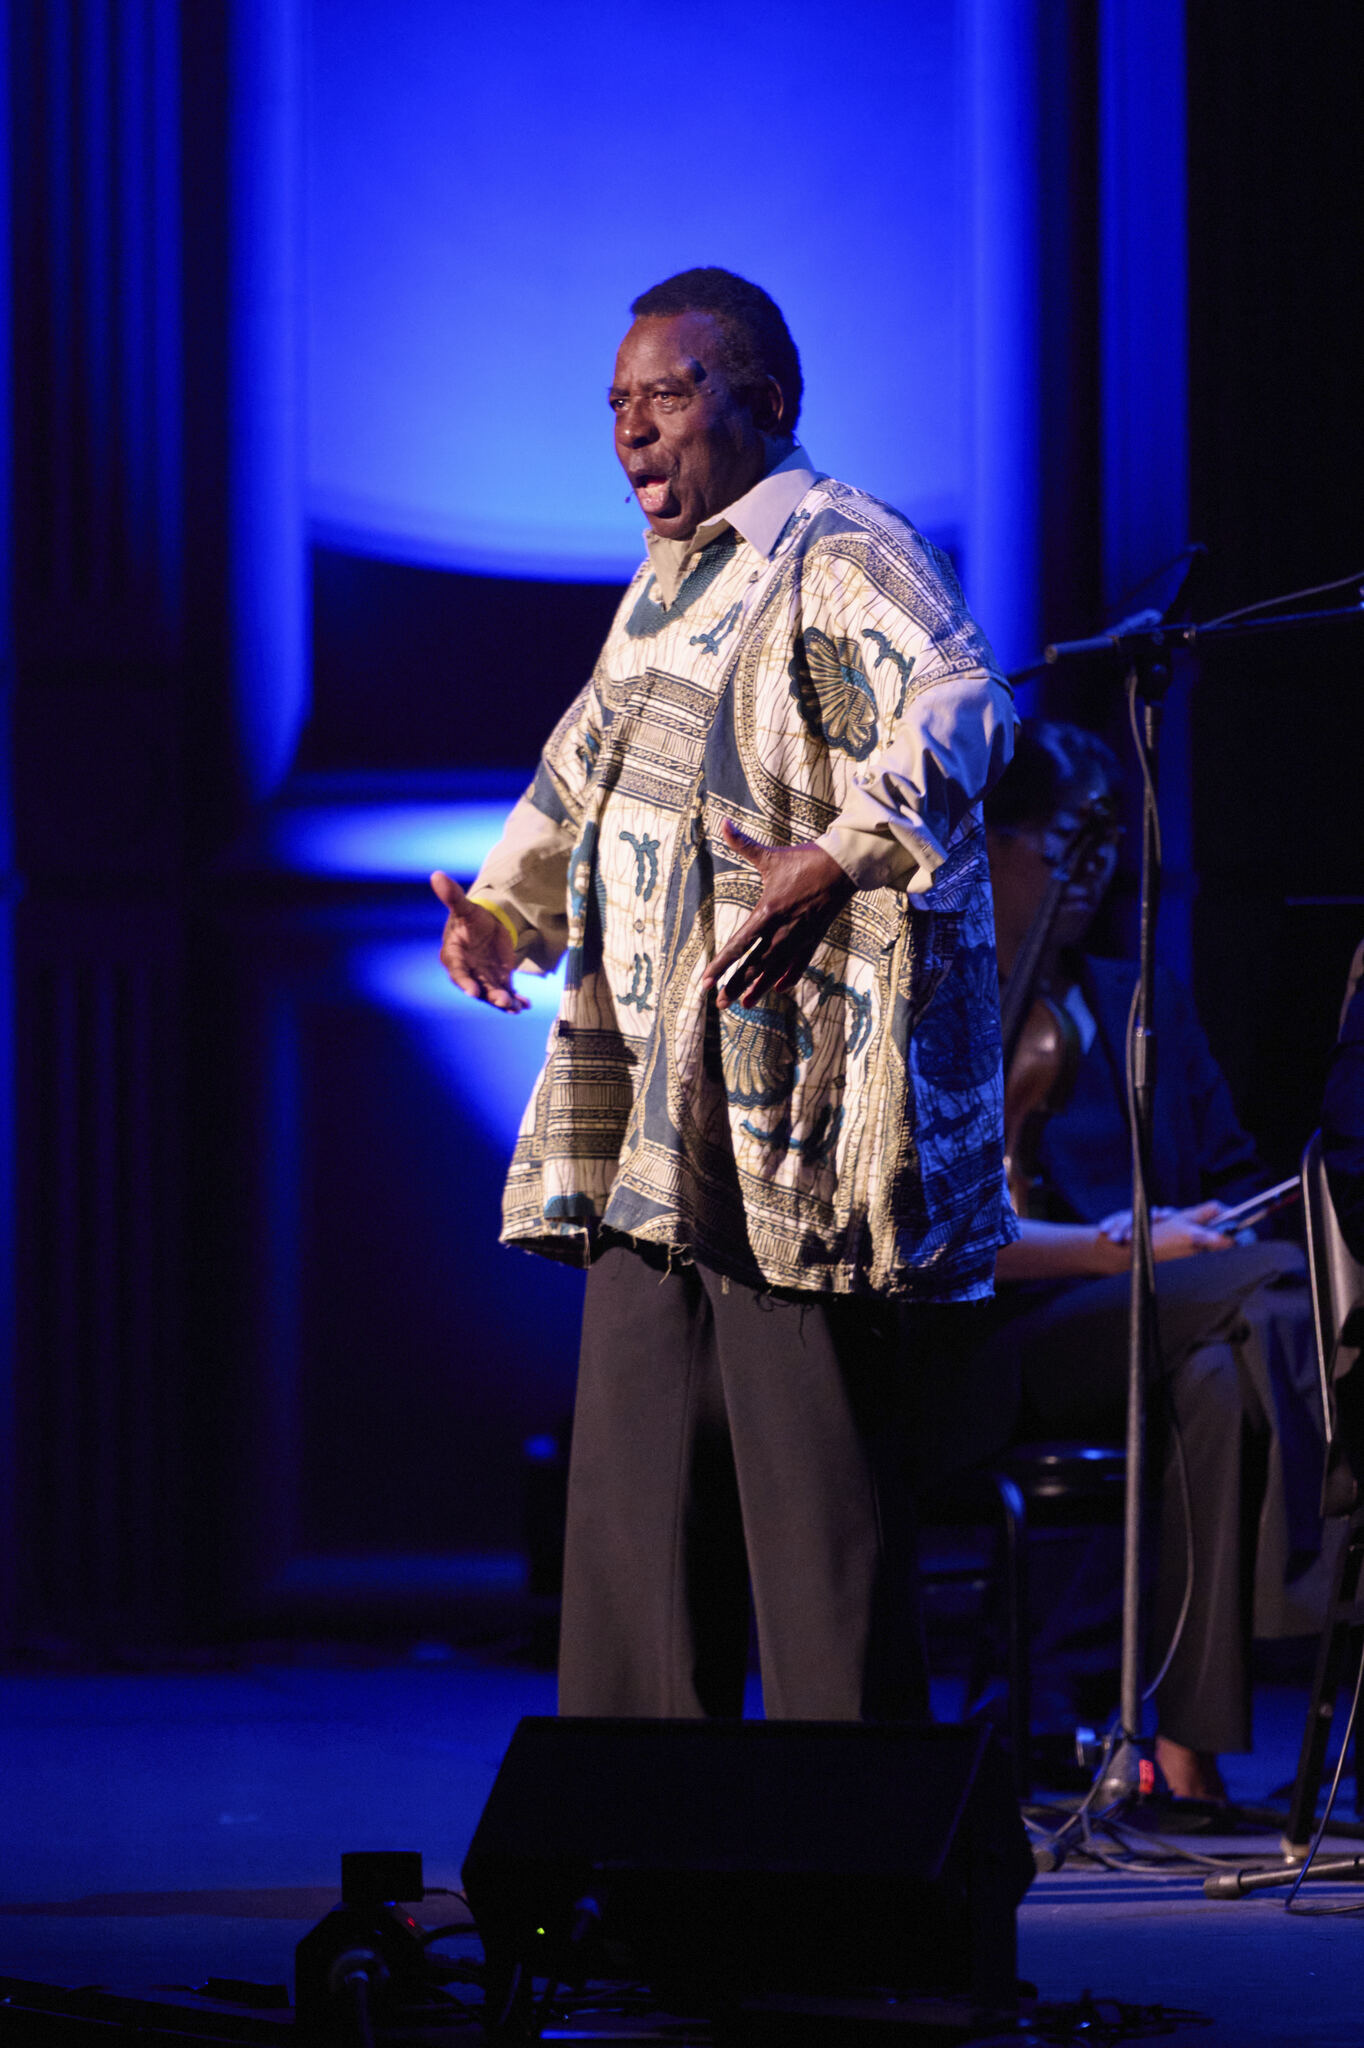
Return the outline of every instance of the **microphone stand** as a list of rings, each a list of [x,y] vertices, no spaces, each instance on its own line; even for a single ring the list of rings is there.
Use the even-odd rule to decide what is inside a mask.
[[[1157,786],[1159,728],[1164,698],[1172,680],[1173,662],[1160,629],[1144,633],[1132,644],[1126,686],[1133,705],[1140,700],[1143,783],[1137,989],[1134,1016],[1126,1054],[1131,1116],[1131,1252],[1129,1297],[1123,1588],[1119,1731],[1095,1796],[1103,1807],[1128,1807],[1161,1789],[1152,1740],[1141,1735],[1142,1700],[1140,1622],[1146,1388],[1154,1375],[1157,1327],[1149,1195],[1157,1048],[1153,1005],[1156,925],[1161,879]]]
[[[1100,1774],[1077,1812],[1049,1840],[1035,1846],[1035,1864],[1040,1873],[1059,1869],[1088,1826],[1089,1811],[1119,1821],[1163,1788],[1155,1762],[1153,1739],[1142,1734],[1141,1626],[1142,1511],[1144,1487],[1146,1390],[1155,1366],[1156,1310],[1148,1192],[1157,1061],[1153,1006],[1156,925],[1161,879],[1157,786],[1158,740],[1163,701],[1172,680],[1172,653],[1167,630],[1144,619],[1095,640],[1046,649],[1047,663],[1070,654],[1122,651],[1128,662],[1126,685],[1130,703],[1143,707],[1140,729],[1133,715],[1133,732],[1139,741],[1143,784],[1139,913],[1138,980],[1126,1054],[1131,1142],[1131,1248],[1128,1327],[1122,1623],[1118,1730],[1106,1745]]]
[[[1122,1629],[1119,1719],[1094,1785],[1076,1813],[1048,1840],[1035,1848],[1037,1870],[1055,1871],[1087,1830],[1091,1808],[1107,1820],[1122,1820],[1163,1789],[1154,1757],[1154,1740],[1142,1734],[1141,1570],[1145,1443],[1145,1395],[1156,1366],[1156,1299],[1148,1190],[1157,1064],[1153,1009],[1156,922],[1161,880],[1157,784],[1158,739],[1163,702],[1172,680],[1174,648],[1364,616],[1364,589],[1360,602],[1313,612],[1220,620],[1207,625],[1162,623],[1156,613],[1145,612],[1092,639],[1047,646],[1043,662],[1021,673],[1027,677],[1066,658],[1121,653],[1127,662],[1126,681],[1143,782],[1137,990],[1127,1052],[1132,1162]],[[1134,712],[1141,702],[1140,728]]]

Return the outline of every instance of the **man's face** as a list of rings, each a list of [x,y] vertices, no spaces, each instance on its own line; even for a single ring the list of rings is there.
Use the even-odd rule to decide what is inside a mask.
[[[608,399],[615,417],[615,449],[653,531],[667,538],[688,539],[703,521],[721,511],[758,481],[768,466],[768,453],[751,405],[734,394],[722,366],[724,350],[722,330],[710,314],[689,312],[677,315],[640,317],[621,343]],[[780,398],[773,384],[774,410],[779,411]]]

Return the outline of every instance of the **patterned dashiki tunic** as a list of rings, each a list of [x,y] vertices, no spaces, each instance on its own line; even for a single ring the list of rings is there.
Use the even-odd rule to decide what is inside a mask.
[[[593,676],[548,740],[537,773],[472,890],[516,927],[518,960],[544,972],[567,952],[563,1000],[515,1149],[505,1192],[503,1242],[585,1265],[604,1225],[756,1286],[953,1301],[989,1294],[996,1248],[1017,1234],[1002,1175],[1002,1086],[992,910],[979,798],[1011,751],[1012,703],[945,557],[889,507],[813,471],[800,447],[733,508],[699,530],[680,580],[642,564],[625,594]],[[766,843],[822,842],[859,884],[793,991],[720,1011],[698,984],[707,963],[757,904],[760,878],[721,838],[725,818]]]

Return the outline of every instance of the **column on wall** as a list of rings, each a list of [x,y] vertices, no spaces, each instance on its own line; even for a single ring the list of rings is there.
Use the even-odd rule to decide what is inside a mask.
[[[12,823],[11,725],[13,685],[13,633],[11,572],[0,567],[0,1642],[6,1617],[14,1612],[18,1529],[15,1515],[14,1408],[16,1358],[14,1318],[15,1240],[14,912],[17,889]],[[11,278],[9,264],[0,265],[0,406],[8,422],[11,390]],[[10,434],[0,430],[0,565],[13,563],[13,505]],[[11,248],[10,167],[8,150],[0,149],[0,250]],[[0,8],[0,109],[9,105],[9,12]]]
[[[295,0],[232,0],[229,54],[229,284],[230,552],[234,724],[246,789],[255,800],[279,788],[292,763],[308,702],[307,560],[302,508],[304,446],[301,301],[304,275],[301,222],[303,25]]]
[[[972,100],[973,372],[974,449],[967,556],[972,598],[1009,668],[1035,657],[1046,640],[1087,635],[1118,619],[1145,581],[1189,541],[1182,0],[1104,0],[1097,11],[1077,0],[1053,7],[966,0],[967,78]],[[1187,683],[1179,683],[1165,712],[1161,780],[1167,879],[1159,945],[1165,961],[1187,979],[1192,892]],[[1052,670],[1020,689],[1022,709],[1096,726],[1130,759],[1119,672],[1093,665]],[[1113,915],[1121,926],[1135,878],[1122,876]]]
[[[14,554],[16,961],[18,1364],[14,1392],[17,1546],[13,1625],[44,1640],[78,1630],[97,1612],[123,1630],[166,1592],[172,1569],[165,1546],[180,1467],[175,1388],[183,1334],[177,1279],[181,1247],[176,1186],[182,1114],[175,1080],[182,1013],[177,889],[181,783],[182,536],[180,532],[178,66],[173,6],[80,7],[56,0],[48,7],[10,9],[13,248],[12,374]]]
[[[287,227],[291,3],[182,10],[171,0],[54,1],[9,9],[13,282],[11,408],[13,422],[15,911],[17,1366],[6,1436],[15,1446],[16,1577],[6,1615],[12,1635],[35,1640],[174,1634],[194,1606],[206,1333],[199,1284],[212,1225],[203,1162],[222,1137],[206,1116],[215,1056],[208,914],[212,864],[247,795],[260,795],[284,769],[303,704],[303,541],[293,494],[291,307],[281,282],[294,254]]]
[[[1184,28],[1183,0],[1103,0],[1099,16],[1100,312],[1103,603],[1108,621],[1124,615],[1143,582],[1185,549],[1189,535]],[[1177,680],[1162,715],[1160,775],[1164,860],[1158,944],[1161,960],[1187,984],[1191,983],[1193,893],[1188,676]]]
[[[967,557],[971,604],[987,627],[1004,667],[1018,667],[1033,657],[1041,643],[1041,423],[1039,415],[1038,26],[1036,0],[964,0],[965,86],[969,97],[971,292],[969,321],[971,418]]]

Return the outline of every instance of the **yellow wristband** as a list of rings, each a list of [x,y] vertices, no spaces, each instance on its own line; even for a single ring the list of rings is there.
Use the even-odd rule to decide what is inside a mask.
[[[508,933],[514,949],[518,944],[518,931],[509,914],[497,903],[484,897],[475,897],[471,896],[469,900],[476,903],[495,917]]]

